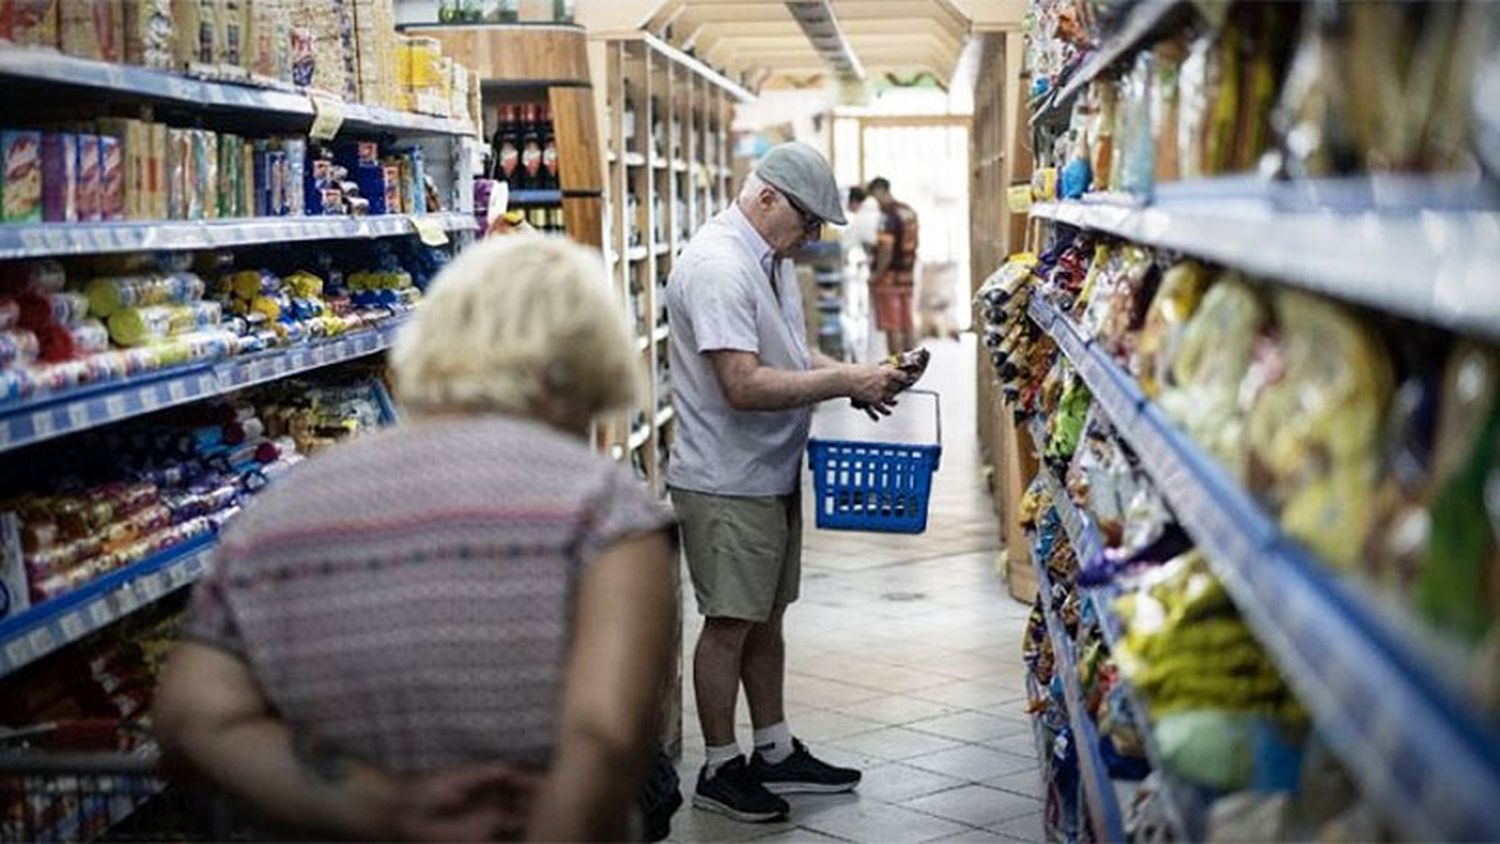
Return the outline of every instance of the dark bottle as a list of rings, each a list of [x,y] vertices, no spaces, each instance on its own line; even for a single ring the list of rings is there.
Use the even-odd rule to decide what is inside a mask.
[[[538,107],[534,105],[526,105],[521,107],[523,115],[521,131],[521,159],[522,183],[520,187],[524,189],[536,189],[544,187],[543,162],[543,145],[537,117]]]
[[[542,139],[542,164],[543,186],[549,189],[558,189],[560,185],[558,153],[554,125],[549,107],[544,105],[539,107]]]
[[[494,178],[498,181],[510,183],[512,189],[518,188],[520,153],[520,144],[518,134],[516,106],[507,105],[500,108],[500,124],[495,135],[494,146]]]

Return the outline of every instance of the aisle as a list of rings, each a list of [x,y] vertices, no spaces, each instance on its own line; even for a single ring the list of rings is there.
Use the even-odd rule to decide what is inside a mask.
[[[1006,595],[994,570],[999,537],[991,502],[982,482],[975,431],[973,334],[959,343],[937,342],[926,385],[944,394],[945,451],[935,482],[928,533],[916,537],[807,530],[802,598],[788,614],[788,701],[790,726],[823,759],[864,769],[865,780],[856,795],[793,797],[791,823],[747,826],[685,806],[674,820],[673,841],[853,841],[886,842],[1042,840],[1041,803],[1034,744],[1026,715],[1020,636],[1029,608]],[[691,695],[691,647],[701,623],[689,593],[685,635],[686,693],[682,774],[685,797],[690,798],[704,750]],[[742,697],[740,739],[748,744],[749,728]]]

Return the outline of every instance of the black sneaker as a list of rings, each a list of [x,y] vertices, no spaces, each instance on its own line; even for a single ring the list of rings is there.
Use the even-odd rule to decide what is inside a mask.
[[[707,766],[700,771],[693,802],[695,807],[720,814],[742,822],[759,823],[785,819],[789,811],[787,802],[771,793],[754,778],[743,757],[738,757],[721,766],[712,777],[707,776]]]
[[[768,763],[756,752],[750,765],[750,774],[772,794],[802,793],[823,794],[843,793],[853,790],[860,782],[862,775],[857,769],[836,767],[815,758],[800,740],[793,739],[793,754],[778,764]]]

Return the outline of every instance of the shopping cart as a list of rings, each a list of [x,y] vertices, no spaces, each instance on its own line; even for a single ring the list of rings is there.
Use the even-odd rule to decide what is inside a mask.
[[[246,830],[233,825],[227,805],[212,792],[186,782],[176,782],[163,775],[155,746],[147,740],[119,734],[118,724],[47,725],[0,736],[0,842],[175,841],[218,841],[244,839]],[[94,741],[77,741],[78,736],[93,733],[102,737],[108,731],[112,745],[138,743],[125,750],[50,749],[57,746],[86,747]]]
[[[909,390],[903,395],[926,395],[932,397],[935,422],[935,443],[908,444],[847,439],[811,438],[808,449],[814,484],[816,526],[823,529],[917,534],[926,530],[932,476],[939,466],[942,448],[940,397],[935,391]]]

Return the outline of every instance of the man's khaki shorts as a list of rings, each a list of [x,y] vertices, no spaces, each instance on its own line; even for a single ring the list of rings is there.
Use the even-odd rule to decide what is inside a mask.
[[[799,597],[802,530],[800,493],[777,497],[721,496],[675,489],[670,490],[700,613],[711,618],[728,618],[759,622],[767,621],[775,608],[795,601]]]

